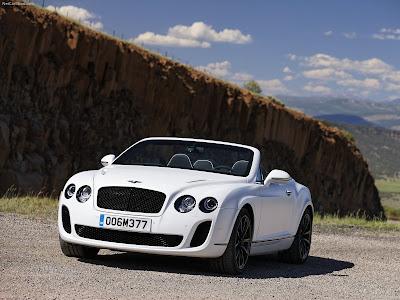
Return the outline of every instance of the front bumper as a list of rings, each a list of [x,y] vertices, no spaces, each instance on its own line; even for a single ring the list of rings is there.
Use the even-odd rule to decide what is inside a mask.
[[[94,208],[93,198],[84,203],[80,203],[72,199],[66,199],[61,195],[60,199],[58,223],[60,237],[65,241],[76,244],[122,251],[169,255],[212,258],[221,256],[224,252],[229,241],[235,219],[238,213],[236,209],[218,209],[211,213],[206,214],[197,209],[187,213],[179,213],[172,207],[167,208],[161,215],[101,210]],[[108,214],[128,218],[142,218],[151,219],[151,232],[144,233],[136,232],[130,232],[112,229],[105,229],[100,226],[100,214]],[[211,223],[208,233],[200,243],[194,241],[199,236],[194,233],[199,226],[207,227],[206,223]]]

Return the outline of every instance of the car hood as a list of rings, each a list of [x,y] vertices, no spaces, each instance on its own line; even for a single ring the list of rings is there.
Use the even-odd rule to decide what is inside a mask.
[[[94,177],[94,187],[96,191],[102,187],[107,186],[124,186],[141,188],[160,191],[168,195],[185,190],[186,189],[204,185],[210,185],[236,183],[247,183],[247,177],[242,177],[202,171],[161,167],[145,166],[110,165],[97,171]]]

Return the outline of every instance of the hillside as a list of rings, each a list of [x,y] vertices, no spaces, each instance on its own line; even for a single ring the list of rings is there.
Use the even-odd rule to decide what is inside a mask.
[[[328,114],[326,115],[318,115],[314,116],[316,119],[321,120],[325,120],[331,122],[337,122],[344,123],[352,125],[360,125],[378,127],[383,128],[383,127],[368,121],[356,115],[348,114]]]
[[[332,114],[341,115],[351,114],[356,115],[370,122],[391,130],[400,130],[400,106],[397,102],[383,103],[369,102],[338,98],[323,98],[285,96],[281,95],[277,97],[282,100],[287,106],[311,116],[332,115]]]
[[[319,212],[335,212],[339,210],[341,214],[361,210],[370,215],[379,215],[382,211],[378,193],[367,165],[358,148],[337,130],[326,126],[314,119],[274,104],[267,100],[165,58],[146,51],[136,46],[77,25],[55,14],[24,6],[0,6],[0,13],[0,134],[0,191],[4,193],[12,184],[23,192],[44,190],[58,194],[69,176],[79,171],[99,167],[99,159],[108,152],[117,154],[141,138],[151,136],[174,136],[204,138],[243,143],[258,147],[263,154],[262,164],[268,169],[278,168],[286,170],[297,180],[307,185],[311,190],[315,207]]]
[[[354,136],[356,144],[367,161],[370,169],[375,178],[394,177],[396,172],[400,172],[400,131],[394,131],[368,126],[361,126],[346,124],[345,123],[331,122],[332,126],[349,131]]]

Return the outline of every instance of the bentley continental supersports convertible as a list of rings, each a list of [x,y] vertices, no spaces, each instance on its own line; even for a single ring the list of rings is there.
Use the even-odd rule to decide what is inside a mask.
[[[116,250],[168,255],[208,258],[214,271],[229,274],[240,274],[246,266],[249,256],[277,252],[282,260],[291,263],[305,263],[309,254],[312,234],[313,206],[308,188],[298,183],[283,170],[273,170],[268,173],[260,164],[261,158],[260,151],[254,147],[224,142],[184,138],[145,138],[130,147],[117,157],[111,154],[104,157],[101,161],[103,169],[80,172],[69,179],[60,195],[58,221],[61,250],[65,255],[83,258],[93,258],[101,248]]]

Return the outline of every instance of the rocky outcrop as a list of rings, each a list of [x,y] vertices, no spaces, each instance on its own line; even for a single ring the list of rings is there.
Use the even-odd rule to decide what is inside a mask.
[[[32,7],[19,7],[0,6],[0,136],[0,190],[4,193],[12,184],[24,192],[30,190],[37,191],[41,189],[59,192],[67,178],[77,171],[99,167],[99,159],[108,152],[117,154],[139,139],[150,136],[175,136],[205,138],[244,143],[258,147],[263,152],[263,164],[267,169],[278,168],[286,170],[297,180],[307,185],[311,190],[316,209],[322,212],[337,212],[346,213],[361,210],[371,215],[379,215],[382,211],[379,196],[368,167],[359,150],[338,131],[326,127],[314,119],[276,105],[264,99],[255,97],[247,92],[172,61],[148,52],[138,47],[76,25],[52,13],[45,12]]]

